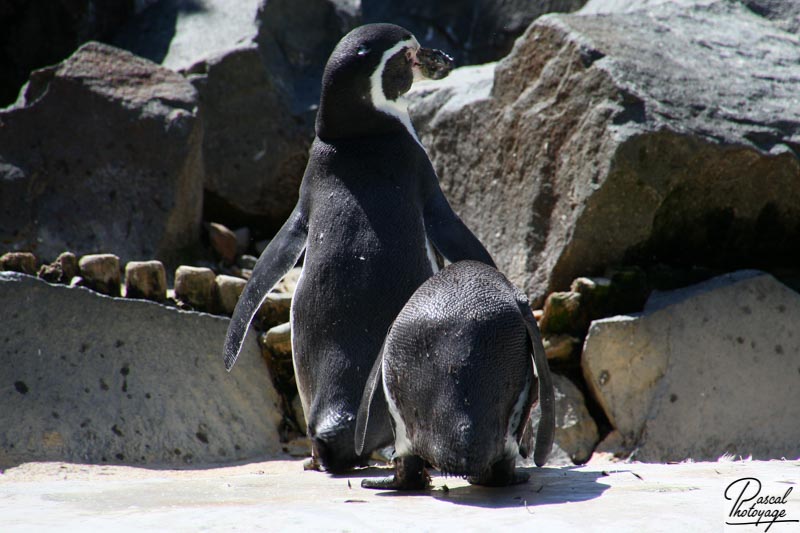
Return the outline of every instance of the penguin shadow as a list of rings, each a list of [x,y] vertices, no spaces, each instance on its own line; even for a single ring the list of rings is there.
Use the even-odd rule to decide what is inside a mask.
[[[393,474],[394,469],[386,465],[372,465],[364,467],[359,467],[355,469],[343,472],[332,473],[328,473],[329,478],[338,479],[356,480],[355,485],[361,486],[360,485],[362,479],[378,477],[385,477]]]
[[[517,469],[530,474],[529,482],[503,487],[489,487],[474,485],[461,486],[461,479],[456,479],[460,486],[448,487],[448,478],[437,474],[432,476],[433,488],[426,491],[390,491],[379,493],[380,497],[397,497],[426,494],[438,500],[458,505],[496,509],[522,507],[529,508],[534,506],[584,501],[596,498],[609,488],[607,484],[599,483],[597,479],[608,475],[601,472],[592,472],[582,471],[575,467],[546,467],[542,468],[531,467]],[[384,474],[385,469],[374,469]]]

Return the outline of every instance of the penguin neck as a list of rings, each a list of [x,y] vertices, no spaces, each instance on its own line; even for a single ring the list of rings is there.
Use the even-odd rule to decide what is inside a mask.
[[[410,120],[405,102],[387,100],[379,88],[380,97],[376,103],[375,90],[357,99],[343,99],[334,94],[327,94],[323,93],[316,119],[316,135],[324,141],[331,141],[389,134],[407,133],[418,143],[420,142]]]

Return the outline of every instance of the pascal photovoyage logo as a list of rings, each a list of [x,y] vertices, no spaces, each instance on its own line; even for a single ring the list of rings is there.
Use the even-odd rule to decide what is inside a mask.
[[[789,524],[794,523],[800,525],[800,518],[793,518],[787,515],[787,506],[793,490],[792,486],[788,487],[783,494],[777,493],[762,493],[762,484],[759,479],[752,477],[744,477],[730,483],[725,490],[724,497],[729,503],[725,525],[730,526],[763,526],[765,531],[769,531],[775,524]],[[795,530],[794,526],[790,529]]]

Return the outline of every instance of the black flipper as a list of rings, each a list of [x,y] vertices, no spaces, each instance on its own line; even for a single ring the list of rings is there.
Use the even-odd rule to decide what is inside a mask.
[[[424,208],[424,217],[427,236],[441,254],[452,263],[462,260],[472,260],[481,262],[493,267],[497,267],[487,250],[452,209],[437,182]]]
[[[537,466],[544,466],[551,450],[554,439],[555,425],[555,401],[553,384],[541,336],[527,298],[519,298],[519,306],[529,334],[533,351],[533,364],[538,376],[539,398],[541,414],[535,441],[534,461]]]
[[[224,360],[226,369],[230,371],[240,352],[250,323],[269,292],[296,263],[305,248],[307,233],[307,222],[300,201],[283,226],[261,255],[245,288],[236,306],[227,331],[224,348]]]
[[[370,411],[372,410],[374,416],[376,405],[384,395],[382,388],[383,382],[382,368],[383,360],[383,348],[374,364],[366,383],[357,415],[355,434],[355,450],[357,455],[361,456],[368,447],[366,441],[367,432],[369,427]],[[382,407],[387,410],[384,398]]]

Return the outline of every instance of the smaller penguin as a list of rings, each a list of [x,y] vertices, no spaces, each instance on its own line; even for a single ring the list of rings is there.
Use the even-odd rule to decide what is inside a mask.
[[[552,446],[555,426],[553,385],[540,334],[526,296],[494,268],[474,261],[462,261],[450,265],[430,278],[417,289],[394,321],[367,382],[357,416],[355,442],[357,453],[361,453],[370,419],[370,408],[386,398],[395,437],[395,475],[387,478],[362,480],[362,487],[403,490],[419,490],[427,487],[430,480],[425,469],[426,462],[447,475],[465,476],[471,484],[501,486],[527,482],[528,474],[514,470],[521,437],[536,399],[541,403],[541,417],[536,436],[534,459],[538,467],[544,464]]]

